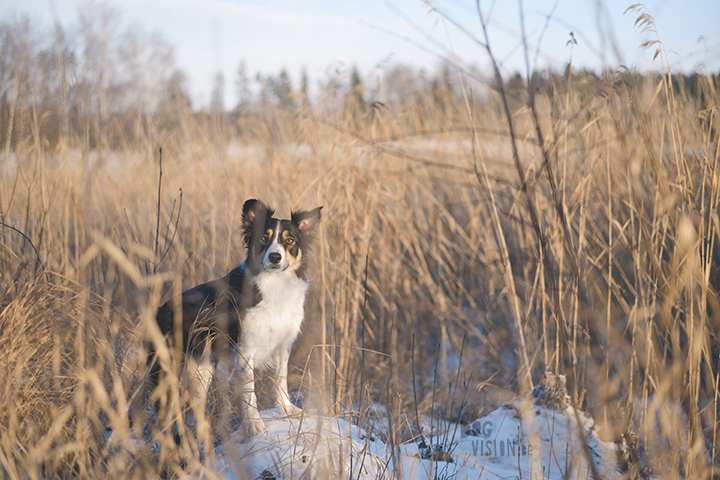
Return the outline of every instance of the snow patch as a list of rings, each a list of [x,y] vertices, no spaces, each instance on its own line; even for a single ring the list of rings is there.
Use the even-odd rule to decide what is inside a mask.
[[[261,412],[267,431],[263,434],[248,438],[238,432],[233,433],[216,451],[219,464],[214,468],[228,479],[263,478],[303,478],[307,477],[369,479],[389,477],[386,446],[381,442],[370,437],[361,429],[354,426],[346,419],[306,415],[299,417],[286,417],[277,409]]]
[[[264,434],[248,438],[236,432],[216,450],[218,460],[213,469],[228,479],[257,478],[297,478],[314,477],[366,479],[394,478],[400,468],[400,477],[411,480],[433,478],[443,479],[464,478],[500,479],[515,478],[573,479],[614,478],[619,476],[616,444],[601,441],[591,416],[570,406],[563,408],[547,407],[535,397],[512,402],[464,427],[456,426],[441,435],[420,439],[393,449],[344,418],[330,418],[309,415],[291,418],[285,417],[276,409],[260,413],[268,431]]]

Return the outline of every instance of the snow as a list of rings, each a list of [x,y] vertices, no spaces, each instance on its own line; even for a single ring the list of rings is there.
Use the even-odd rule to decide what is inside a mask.
[[[264,434],[248,438],[239,432],[233,433],[227,441],[217,448],[218,473],[229,480],[252,478],[297,478],[316,477],[366,479],[389,477],[388,466],[389,451],[383,443],[374,439],[345,419],[306,415],[298,417],[284,417],[278,408],[260,413],[267,430]]]
[[[394,449],[343,418],[329,418],[307,413],[299,417],[285,418],[278,409],[260,412],[268,432],[248,438],[238,432],[231,435],[216,451],[217,464],[210,467],[227,480],[250,478],[351,478],[356,479],[395,478],[400,468],[400,478],[411,480],[432,478],[445,479],[539,479],[558,480],[566,478],[583,479],[598,477],[608,479],[619,477],[616,444],[601,441],[592,417],[570,406],[549,407],[534,396],[509,403],[464,427],[453,425],[443,434],[402,445]]]

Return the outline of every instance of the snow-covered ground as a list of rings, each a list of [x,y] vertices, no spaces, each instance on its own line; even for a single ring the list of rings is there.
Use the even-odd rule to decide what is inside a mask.
[[[398,478],[413,479],[559,479],[615,478],[620,476],[616,444],[600,441],[591,416],[570,406],[565,398],[542,386],[533,391],[532,397],[511,402],[464,427],[452,426],[446,433],[393,448],[343,418],[325,418],[306,413],[300,418],[284,418],[277,409],[261,412],[268,432],[249,438],[235,432],[216,451],[217,464],[212,466],[219,476],[229,479],[264,478],[350,478],[355,479]]]

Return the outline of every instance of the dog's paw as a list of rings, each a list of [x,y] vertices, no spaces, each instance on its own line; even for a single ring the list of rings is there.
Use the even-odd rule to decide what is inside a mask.
[[[302,409],[299,408],[292,404],[288,403],[287,405],[281,405],[280,407],[284,414],[289,417],[294,416],[298,416],[302,413]]]
[[[266,429],[264,424],[262,420],[258,418],[254,419],[247,418],[243,420],[243,431],[245,436],[249,437],[260,434],[265,433]]]

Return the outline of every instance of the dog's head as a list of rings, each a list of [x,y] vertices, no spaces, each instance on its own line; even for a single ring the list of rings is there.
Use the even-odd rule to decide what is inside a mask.
[[[258,200],[252,199],[246,201],[243,207],[243,226],[244,238],[248,253],[248,266],[258,273],[269,272],[293,271],[299,274],[304,272],[303,252],[307,252],[316,235],[316,228],[321,218],[321,207],[308,211],[292,212],[290,221],[273,218],[274,211]]]

